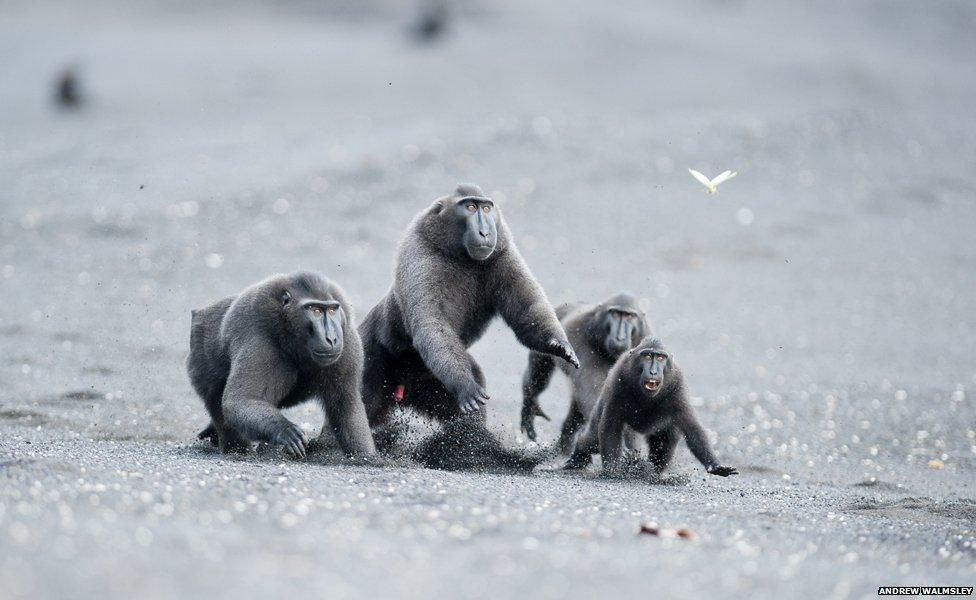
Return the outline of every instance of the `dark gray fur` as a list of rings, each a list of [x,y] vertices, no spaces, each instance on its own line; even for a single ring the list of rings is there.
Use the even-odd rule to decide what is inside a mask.
[[[559,366],[569,379],[572,389],[568,413],[562,425],[559,441],[561,450],[566,453],[570,451],[574,435],[586,421],[596,404],[607,374],[620,354],[636,345],[651,332],[651,325],[631,294],[621,292],[596,305],[569,303],[558,306],[556,312],[580,360],[581,368],[571,369],[562,361]],[[537,437],[533,421],[536,416],[550,420],[538,404],[538,397],[549,385],[556,363],[551,356],[531,351],[522,384],[523,404],[521,419],[522,430],[533,442]]]
[[[483,422],[485,417],[484,402],[488,399],[483,372],[467,350],[483,334],[492,319],[500,314],[522,344],[533,350],[557,356],[578,366],[574,351],[548,300],[514,245],[502,214],[476,185],[460,185],[454,194],[440,198],[413,219],[402,241],[396,259],[394,281],[388,294],[370,311],[360,326],[365,352],[363,396],[371,426],[385,424],[396,402],[393,394],[399,385],[405,386],[402,404],[442,422],[466,413],[476,413]],[[468,203],[478,206],[474,212],[465,212]]]
[[[187,370],[194,388],[203,400],[213,421],[198,437],[209,438],[224,451],[244,451],[253,440],[281,445],[293,456],[304,457],[309,443],[305,433],[279,411],[315,397],[321,402],[327,417],[321,436],[334,437],[346,454],[367,455],[376,453],[360,394],[363,360],[362,345],[354,324],[352,309],[340,287],[314,272],[298,272],[287,275],[276,275],[250,287],[237,296],[226,298],[193,312]],[[321,314],[312,313],[318,307]]]
[[[649,457],[657,472],[662,472],[670,463],[676,445],[683,435],[693,455],[705,466],[708,473],[721,476],[738,474],[735,468],[720,465],[711,449],[704,431],[698,422],[689,403],[682,372],[659,338],[647,337],[637,346],[620,357],[607,376],[599,401],[586,426],[577,437],[567,468],[582,468],[589,464],[593,453],[600,451],[604,474],[617,476],[623,468],[621,444],[625,426],[645,436],[649,449]],[[647,382],[657,382],[657,387],[651,391],[645,388]]]

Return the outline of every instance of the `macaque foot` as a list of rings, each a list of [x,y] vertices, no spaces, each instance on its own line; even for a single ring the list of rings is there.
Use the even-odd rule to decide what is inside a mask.
[[[214,424],[210,423],[206,428],[199,432],[197,436],[199,440],[209,440],[212,445],[219,446],[219,435]]]
[[[307,447],[307,452],[318,451],[331,450],[340,448],[339,441],[330,427],[326,426],[321,431],[319,435],[314,439],[310,441]]]
[[[537,437],[537,433],[534,426],[534,417],[541,417],[548,421],[552,421],[546,413],[544,413],[536,401],[530,404],[523,406],[521,418],[521,429],[531,441],[536,441]]]
[[[584,470],[591,462],[591,457],[587,454],[573,454],[560,468],[560,470],[570,471],[579,470]]]
[[[738,473],[737,469],[733,467],[725,466],[718,466],[707,467],[707,472],[712,475],[715,475],[723,477],[727,477],[731,475],[737,475]]]
[[[242,454],[250,450],[252,445],[246,439],[239,435],[232,429],[226,428],[218,432],[219,440],[219,447],[222,453],[233,453]]]

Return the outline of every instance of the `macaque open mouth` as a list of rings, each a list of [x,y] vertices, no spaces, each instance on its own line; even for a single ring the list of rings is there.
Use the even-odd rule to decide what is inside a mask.
[[[660,381],[656,380],[646,380],[644,383],[644,387],[646,390],[653,391],[657,389],[660,385]]]

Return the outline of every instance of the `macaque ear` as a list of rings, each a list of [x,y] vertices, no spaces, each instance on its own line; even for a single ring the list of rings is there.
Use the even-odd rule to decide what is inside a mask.
[[[649,334],[649,329],[650,325],[646,318],[642,313],[639,318],[637,327],[635,328],[634,337],[636,338],[633,343],[637,344],[647,335]]]
[[[446,208],[453,205],[453,197],[442,197],[435,200],[429,210],[431,214],[436,215],[441,215]]]

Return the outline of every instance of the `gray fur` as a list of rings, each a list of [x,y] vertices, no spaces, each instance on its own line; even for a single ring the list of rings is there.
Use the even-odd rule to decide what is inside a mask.
[[[403,403],[441,422],[470,412],[484,420],[484,402],[489,399],[482,370],[466,349],[479,339],[495,316],[500,314],[522,344],[535,351],[551,354],[578,365],[574,351],[549,302],[512,241],[511,234],[497,206],[493,206],[478,186],[460,185],[454,194],[440,198],[413,219],[398,249],[394,281],[388,294],[371,310],[360,326],[366,357],[363,392],[371,426],[385,423],[396,401],[394,395],[398,386],[404,386]],[[466,211],[467,203],[476,204],[477,211]]]
[[[572,387],[569,409],[561,428],[559,443],[561,450],[566,453],[570,451],[574,434],[586,421],[596,404],[607,374],[620,354],[638,344],[643,337],[651,333],[650,323],[631,294],[621,292],[596,305],[581,303],[569,303],[558,306],[556,312],[568,336],[580,359],[581,368],[572,370],[563,362],[559,366],[569,379]],[[551,356],[532,351],[530,353],[522,384],[523,400],[521,427],[530,440],[537,440],[533,419],[537,416],[549,419],[538,404],[538,396],[549,386],[556,364]],[[631,440],[629,446],[636,447]]]
[[[243,451],[255,440],[281,445],[293,456],[304,457],[308,446],[306,434],[279,411],[316,397],[328,416],[321,436],[334,435],[344,453],[362,455],[376,454],[360,394],[363,360],[362,345],[354,324],[352,309],[340,287],[314,272],[298,272],[287,275],[276,275],[249,287],[236,297],[226,298],[193,312],[187,369],[192,385],[204,402],[213,422],[198,437],[210,439],[224,451]]]
[[[608,374],[598,402],[584,430],[577,436],[572,454],[565,468],[581,468],[590,463],[592,453],[600,451],[605,475],[618,475],[622,469],[621,446],[625,426],[645,436],[649,449],[649,459],[659,473],[666,469],[672,458],[675,447],[682,436],[694,456],[705,466],[708,473],[721,476],[738,474],[735,468],[720,465],[711,449],[706,436],[687,400],[687,392],[682,372],[659,338],[647,337],[636,347],[621,355]],[[646,389],[644,384],[655,385],[653,389]]]

